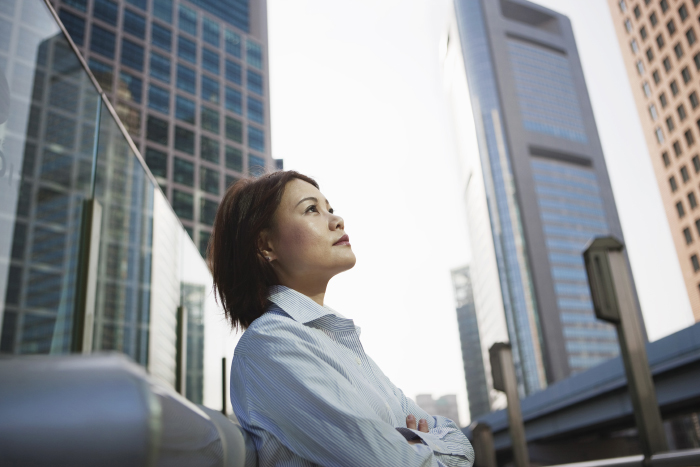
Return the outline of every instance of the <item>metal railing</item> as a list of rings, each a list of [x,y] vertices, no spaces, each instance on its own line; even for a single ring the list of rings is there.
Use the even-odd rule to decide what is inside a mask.
[[[598,460],[577,463],[563,464],[549,467],[681,467],[700,466],[700,449],[691,449],[655,454],[647,462],[642,454],[631,456]]]

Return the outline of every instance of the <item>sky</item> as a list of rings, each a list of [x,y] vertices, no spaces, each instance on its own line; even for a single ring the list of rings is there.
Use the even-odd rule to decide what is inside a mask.
[[[451,0],[295,0],[268,0],[272,155],[284,159],[284,167],[315,177],[334,210],[343,217],[358,264],[330,281],[325,303],[360,325],[364,349],[407,396],[457,394],[462,425],[468,421],[467,398],[450,271],[470,262],[467,222],[459,186],[455,131],[474,132],[453,127],[449,100],[443,86],[440,51],[452,6]],[[610,15],[605,0],[541,0],[537,2],[571,17],[650,340],[655,340],[692,324],[692,315]]]

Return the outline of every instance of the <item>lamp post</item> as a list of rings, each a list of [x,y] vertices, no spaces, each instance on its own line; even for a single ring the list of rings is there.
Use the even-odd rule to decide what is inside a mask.
[[[614,324],[616,328],[627,380],[643,454],[648,459],[654,454],[668,450],[650,368],[649,367],[639,315],[633,293],[631,280],[623,254],[624,244],[613,237],[600,237],[590,241],[583,254],[596,316],[597,318]]]

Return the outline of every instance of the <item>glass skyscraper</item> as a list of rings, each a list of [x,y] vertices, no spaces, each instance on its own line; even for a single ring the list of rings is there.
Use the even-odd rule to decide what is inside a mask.
[[[61,20],[81,52],[108,98],[114,105],[120,118],[189,234],[204,254],[219,201],[227,187],[245,174],[255,174],[265,169],[274,169],[270,149],[266,0],[52,0]]]
[[[623,237],[570,23],[567,17],[523,0],[455,0],[455,18],[450,30],[445,63],[458,133],[469,132],[469,125],[476,130],[477,151],[470,151],[461,136],[460,148],[473,261],[470,271],[486,376],[491,389],[488,348],[498,340],[511,342],[521,395],[531,394],[550,384],[619,354],[615,329],[595,318],[582,256],[586,243],[596,236],[613,235]],[[492,409],[496,402],[492,393]]]

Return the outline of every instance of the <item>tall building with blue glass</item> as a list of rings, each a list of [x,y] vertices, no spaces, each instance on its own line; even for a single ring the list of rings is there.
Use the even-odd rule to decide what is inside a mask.
[[[274,168],[270,148],[267,42],[267,9],[265,0],[51,0],[60,18],[105,92],[189,234],[204,253],[219,201],[228,186],[242,176]]]
[[[455,16],[449,35],[445,63],[458,133],[469,133],[474,127],[478,151],[470,150],[463,135],[460,144],[465,197],[473,255],[471,274],[479,333],[485,357],[484,366],[490,384],[489,346],[500,339],[511,341],[521,393],[525,395],[541,390],[548,384],[591,367],[619,354],[615,329],[595,318],[582,256],[586,243],[596,236],[613,235],[622,240],[623,235],[570,21],[563,15],[523,0],[455,0]],[[497,397],[491,392],[492,406]]]

